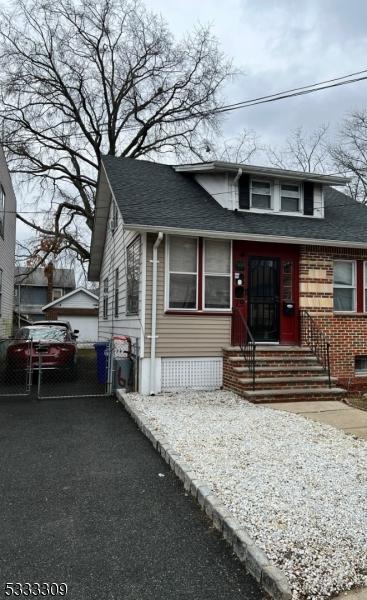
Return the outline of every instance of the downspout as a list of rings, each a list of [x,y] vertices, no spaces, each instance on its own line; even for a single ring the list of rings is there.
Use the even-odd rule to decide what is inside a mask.
[[[234,194],[233,205],[232,205],[234,209],[237,209],[238,207],[238,203],[236,203],[236,187],[239,180],[243,172],[241,167],[240,167],[233,181],[233,188]]]
[[[150,395],[155,395],[156,391],[155,370],[156,346],[156,327],[157,305],[157,277],[158,259],[157,259],[159,247],[163,238],[163,232],[159,232],[156,240],[153,246],[152,267],[152,309],[151,332],[150,374]]]
[[[235,177],[233,182],[233,186],[235,186],[237,183],[242,174],[242,171],[243,173],[241,166],[238,170],[238,171]]]

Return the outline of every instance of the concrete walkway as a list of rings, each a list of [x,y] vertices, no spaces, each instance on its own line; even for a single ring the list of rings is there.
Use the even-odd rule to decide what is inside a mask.
[[[363,411],[349,406],[341,401],[302,401],[296,402],[265,404],[262,405],[276,410],[282,410],[299,414],[310,419],[328,424],[342,430],[347,433],[353,434],[359,437],[367,440],[367,411]]]
[[[0,436],[1,450],[0,473],[0,567],[2,592],[6,582],[68,583],[67,600],[261,600],[262,594],[258,585],[245,571],[193,501],[185,493],[182,485],[118,403],[111,399],[0,402]]]

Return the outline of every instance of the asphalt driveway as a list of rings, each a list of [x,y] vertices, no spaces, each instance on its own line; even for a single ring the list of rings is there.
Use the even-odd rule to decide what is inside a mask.
[[[66,582],[68,586],[67,600],[202,600],[261,600],[262,594],[257,584],[249,577],[194,503],[157,453],[116,401],[101,399],[0,402],[0,498],[0,598],[5,598],[5,582]]]

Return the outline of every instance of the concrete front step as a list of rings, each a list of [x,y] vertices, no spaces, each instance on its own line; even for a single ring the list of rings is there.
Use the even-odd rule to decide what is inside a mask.
[[[256,365],[260,364],[275,363],[284,363],[289,364],[296,363],[300,364],[304,363],[306,364],[310,363],[314,363],[318,364],[317,359],[313,354],[307,354],[309,355],[301,356],[298,355],[294,356],[260,356],[256,355]],[[238,363],[245,362],[244,356],[232,356],[227,359],[233,363]]]
[[[285,365],[279,366],[264,366],[258,368],[256,364],[256,376],[265,376],[274,374],[275,376],[279,376],[286,375],[289,373],[297,375],[304,375],[318,373],[322,373],[325,371],[321,365],[308,365],[304,366],[300,365],[294,367],[290,367]],[[232,371],[238,374],[248,374],[249,370],[247,366],[235,366],[231,368],[234,370]]]
[[[246,399],[252,402],[265,402],[298,401],[317,400],[335,400],[336,397],[339,398],[346,394],[346,389],[336,387],[332,388],[326,387],[314,388],[310,388],[293,388],[250,390],[244,390],[241,395]]]
[[[273,385],[278,388],[279,386],[286,387],[300,387],[305,388],[305,386],[316,387],[320,384],[327,384],[329,380],[328,375],[324,375],[320,376],[315,376],[307,377],[303,376],[299,377],[256,377],[255,382],[256,387],[263,389],[271,389]],[[238,378],[238,382],[242,385],[247,386],[252,386],[252,378]],[[331,382],[335,384],[337,382],[337,378],[331,378]]]
[[[298,353],[310,352],[310,348],[305,346],[277,345],[268,345],[256,344],[256,352],[270,352],[279,353],[283,352]],[[231,346],[229,347],[223,348],[224,351],[229,352],[241,352],[240,346]]]

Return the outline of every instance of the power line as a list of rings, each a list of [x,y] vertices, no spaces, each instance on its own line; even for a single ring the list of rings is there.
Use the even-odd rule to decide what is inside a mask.
[[[219,114],[253,106],[259,105],[313,93],[359,82],[367,79],[367,75],[360,77],[355,76],[367,73],[367,69],[356,72],[310,84],[303,86],[292,88],[278,92],[245,100],[235,103],[224,105],[212,110],[193,113],[188,114],[187,117],[198,116],[208,114]],[[59,141],[64,136],[74,138],[86,138],[86,134],[79,132],[62,133],[58,136],[47,136],[47,141]],[[109,129],[104,126],[96,131],[88,131],[87,134],[91,136],[101,134],[108,133]],[[145,126],[144,125],[126,125],[121,131],[132,130],[138,130]],[[21,139],[17,140],[12,140],[13,143],[20,143],[32,142],[32,139],[28,140]],[[40,133],[44,136],[44,131]],[[156,125],[161,124],[157,121]]]

